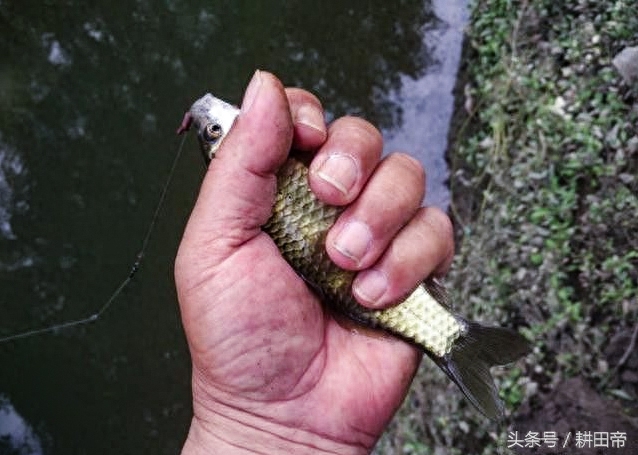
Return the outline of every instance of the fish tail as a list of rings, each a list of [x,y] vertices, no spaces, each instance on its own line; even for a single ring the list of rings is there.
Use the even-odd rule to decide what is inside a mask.
[[[478,410],[492,420],[497,420],[503,417],[504,408],[490,372],[490,367],[511,363],[530,352],[531,348],[530,344],[522,335],[515,331],[499,327],[484,326],[478,323],[461,320],[464,327],[463,333],[454,342],[449,353],[442,357],[434,359],[437,364],[459,387],[463,393]]]

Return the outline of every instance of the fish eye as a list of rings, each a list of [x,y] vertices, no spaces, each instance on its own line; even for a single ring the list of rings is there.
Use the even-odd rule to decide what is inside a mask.
[[[221,137],[222,133],[222,128],[220,124],[216,123],[210,123],[205,126],[203,132],[203,136],[205,140],[210,142],[214,142]]]

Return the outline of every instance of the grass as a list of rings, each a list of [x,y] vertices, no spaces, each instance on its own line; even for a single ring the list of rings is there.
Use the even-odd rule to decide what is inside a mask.
[[[448,279],[459,313],[518,329],[534,342],[535,352],[512,368],[495,371],[510,416],[501,427],[486,422],[476,414],[437,368],[425,361],[402,409],[375,451],[380,454],[506,454],[507,425],[514,421],[518,406],[541,407],[545,394],[567,378],[581,375],[605,396],[619,400],[622,406],[637,398],[621,390],[609,375],[615,373],[602,353],[611,336],[624,330],[632,330],[638,317],[638,194],[638,87],[628,87],[613,68],[611,59],[626,46],[638,45],[638,21],[633,0],[558,2],[554,0],[519,1],[485,0],[475,1],[467,38],[464,80],[469,114],[460,107],[450,149],[452,209],[458,232],[458,257]]]

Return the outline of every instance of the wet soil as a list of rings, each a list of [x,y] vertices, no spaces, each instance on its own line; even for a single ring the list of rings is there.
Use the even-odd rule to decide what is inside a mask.
[[[550,448],[546,441],[542,442],[539,447],[526,447],[526,442],[521,442],[522,447],[514,448],[516,454],[572,454],[576,453],[585,455],[594,454],[638,454],[638,448],[638,424],[635,419],[628,416],[626,410],[621,407],[616,400],[603,396],[593,388],[581,377],[573,377],[560,384],[552,391],[545,395],[540,395],[536,401],[540,406],[536,407],[532,404],[526,404],[520,409],[513,426],[518,433],[518,439],[525,441],[530,432],[539,432],[541,436],[545,432],[555,432],[557,437],[556,447]],[[622,435],[626,436],[625,442],[620,442]],[[597,433],[599,440],[593,439]],[[587,435],[591,434],[591,441]],[[514,440],[510,438],[510,445]]]

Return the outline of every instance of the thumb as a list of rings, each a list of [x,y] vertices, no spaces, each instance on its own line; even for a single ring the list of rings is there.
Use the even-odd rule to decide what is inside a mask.
[[[228,256],[236,248],[258,234],[261,227],[269,218],[276,190],[276,171],[285,160],[290,149],[293,135],[293,126],[287,98],[281,82],[269,72],[257,71],[250,82],[245,94],[240,113],[233,127],[224,140],[211,163],[203,181],[198,198],[185,231],[183,243],[193,242],[200,255],[215,256]]]

